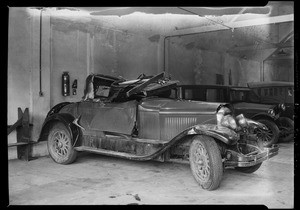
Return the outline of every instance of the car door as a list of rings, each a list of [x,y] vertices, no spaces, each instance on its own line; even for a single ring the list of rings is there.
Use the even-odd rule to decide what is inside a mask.
[[[135,125],[136,120],[136,116],[137,102],[134,100],[130,101],[121,103],[104,103],[100,101],[93,101],[81,102],[78,106],[78,115],[81,115],[80,124],[83,127],[88,130],[100,131],[116,133],[131,135]]]

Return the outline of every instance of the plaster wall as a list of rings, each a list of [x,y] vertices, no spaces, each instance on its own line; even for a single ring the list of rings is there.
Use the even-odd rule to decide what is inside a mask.
[[[32,140],[37,140],[39,132],[46,114],[50,107],[50,65],[49,58],[45,55],[49,54],[49,14],[44,14],[42,31],[44,35],[40,38],[40,12],[36,10],[29,12],[27,8],[9,8],[9,25],[8,48],[8,99],[7,106],[8,120],[7,124],[10,125],[14,124],[18,120],[17,109],[19,107],[24,111],[25,108],[29,108],[30,123],[34,124],[34,125],[31,131]],[[16,147],[8,148],[8,158],[11,159],[16,157]],[[8,143],[12,143],[16,142],[16,135],[15,131],[8,136]],[[43,55],[40,59],[40,49]],[[40,46],[40,41],[43,43],[41,49]],[[44,79],[40,81],[40,75]]]
[[[93,72],[92,65],[89,64],[91,59],[90,54],[90,37],[85,33],[77,30],[68,32],[66,33],[55,29],[52,24],[52,33],[51,56],[52,63],[51,66],[51,107],[61,102],[69,101],[72,102],[79,101],[83,95],[85,79],[89,72]],[[62,95],[62,75],[65,71],[69,72],[70,80],[70,95],[66,97]],[[73,95],[72,86],[73,82],[77,79],[77,84],[76,95]]]
[[[294,82],[294,60],[292,59],[279,59],[275,60],[266,60],[264,63],[264,81],[285,81]]]
[[[246,86],[247,82],[256,81],[260,81],[260,62],[252,60],[247,60],[232,56],[225,52],[205,50],[198,47],[184,45],[177,41],[177,37],[170,38],[167,58],[167,71],[171,74],[172,78],[180,80],[182,84],[216,84],[216,74],[220,74],[224,76],[224,84],[229,85],[229,74],[231,77],[232,85]],[[210,36],[207,32],[206,37],[202,34],[201,45],[208,45],[210,44],[205,42],[211,42]],[[191,40],[195,39],[191,35]]]
[[[30,84],[31,79],[30,77],[32,69],[30,59],[31,61],[31,48],[30,35],[31,31],[30,24],[30,17],[25,11],[21,10],[16,10],[16,12],[9,12],[9,23],[8,38],[9,36],[8,45],[8,74],[7,83],[8,87],[7,92],[7,98],[8,102],[7,111],[7,124],[10,125],[14,124],[18,119],[18,114],[17,110],[19,106],[24,112],[25,108],[30,106]],[[8,143],[16,142],[16,133],[14,130],[8,137]],[[9,148],[9,154],[9,158],[16,158],[16,148]],[[14,40],[20,40],[17,42]]]

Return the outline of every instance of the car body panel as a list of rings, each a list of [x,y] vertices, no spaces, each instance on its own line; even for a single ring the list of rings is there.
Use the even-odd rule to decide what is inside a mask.
[[[167,140],[174,138],[178,133],[189,127],[193,125],[205,123],[206,121],[215,122],[216,116],[215,116],[217,108],[221,103],[209,103],[193,101],[185,101],[170,99],[157,98],[153,98],[142,101],[138,108],[139,118],[138,124],[139,130],[139,137],[142,138],[158,139]]]

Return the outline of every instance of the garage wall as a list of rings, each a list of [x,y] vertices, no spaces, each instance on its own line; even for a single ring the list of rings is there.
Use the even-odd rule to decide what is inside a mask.
[[[61,102],[68,101],[74,102],[80,100],[83,95],[84,86],[86,77],[91,70],[92,72],[92,67],[89,65],[90,57],[87,52],[90,50],[89,46],[89,35],[78,30],[73,31],[65,32],[60,31],[55,28],[55,25],[52,25],[52,32],[51,55],[52,60],[51,69],[51,102],[50,106],[52,107],[57,104]],[[64,97],[62,94],[62,75],[64,71],[69,72],[70,80],[70,96]],[[71,86],[77,78],[77,86],[76,95],[73,95]]]
[[[264,81],[283,81],[294,82],[294,60],[290,59],[279,59],[275,60],[266,60],[264,63]]]
[[[157,73],[158,60],[157,55],[159,46],[158,41],[149,40],[145,35],[123,33],[122,32],[103,28],[92,24],[77,24],[70,20],[62,20],[61,18],[51,16],[51,56],[51,107],[60,102],[67,101],[79,101],[83,95],[85,80],[86,76],[91,73],[106,74],[114,76],[122,76],[129,79],[136,79],[142,72],[149,75]],[[72,95],[65,97],[61,95],[61,76],[64,71],[68,71],[70,76],[70,85],[76,78],[78,81],[77,95]]]
[[[37,139],[42,123],[45,118],[47,112],[50,108],[50,80],[49,57],[45,56],[44,55],[40,61],[40,20],[39,11],[30,11],[25,8],[9,8],[9,23],[8,46],[8,100],[7,104],[8,110],[8,126],[13,124],[18,120],[17,108],[20,107],[23,111],[27,108],[29,108],[30,123],[34,124],[32,131],[33,140]],[[43,20],[44,24],[43,31],[44,35],[41,41],[43,44],[41,50],[43,55],[49,54],[49,15],[45,14]],[[9,159],[17,157],[15,146],[8,149],[8,157]],[[16,135],[14,131],[8,137],[8,143],[12,143],[16,142]],[[43,79],[40,84],[40,74]],[[42,96],[39,94],[41,89]],[[40,64],[42,68],[40,72]]]
[[[30,91],[31,79],[30,74],[32,70],[31,61],[31,47],[30,36],[31,32],[30,23],[30,16],[23,10],[19,11],[9,13],[9,28],[8,35],[9,39],[8,48],[8,76],[7,83],[8,87],[7,91],[8,101],[7,124],[10,125],[14,124],[18,119],[18,114],[17,110],[20,106],[24,112],[25,108],[30,106]],[[16,133],[14,130],[8,137],[8,143],[16,142]],[[16,148],[9,148],[9,150],[14,152],[9,152],[10,158],[16,158]],[[13,40],[20,40],[17,42]]]
[[[229,74],[231,77],[232,85],[246,86],[247,82],[260,81],[260,62],[252,60],[241,59],[230,55],[227,53],[208,50],[203,50],[193,46],[189,47],[182,45],[175,40],[179,38],[173,37],[169,42],[167,61],[167,71],[171,74],[172,78],[180,80],[182,84],[216,84],[216,74],[220,74],[224,76],[224,84],[229,85]],[[204,42],[207,40],[203,39],[201,40]],[[175,42],[171,42],[173,38]]]

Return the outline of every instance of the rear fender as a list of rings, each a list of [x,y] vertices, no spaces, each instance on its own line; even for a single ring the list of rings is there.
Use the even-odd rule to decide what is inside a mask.
[[[81,131],[78,126],[76,126],[73,122],[75,118],[71,115],[67,113],[55,113],[46,118],[43,124],[41,132],[38,141],[43,141],[47,140],[48,135],[51,128],[55,123],[60,122],[64,124],[68,130],[71,136],[71,140],[74,144],[75,140],[77,146],[80,142]]]
[[[59,112],[63,107],[71,103],[72,102],[64,102],[60,103],[51,108],[51,109],[47,114],[46,118],[47,118],[54,114]]]
[[[258,113],[251,117],[252,120],[267,119],[274,122],[277,120],[276,116],[274,117],[271,115],[267,113]]]

